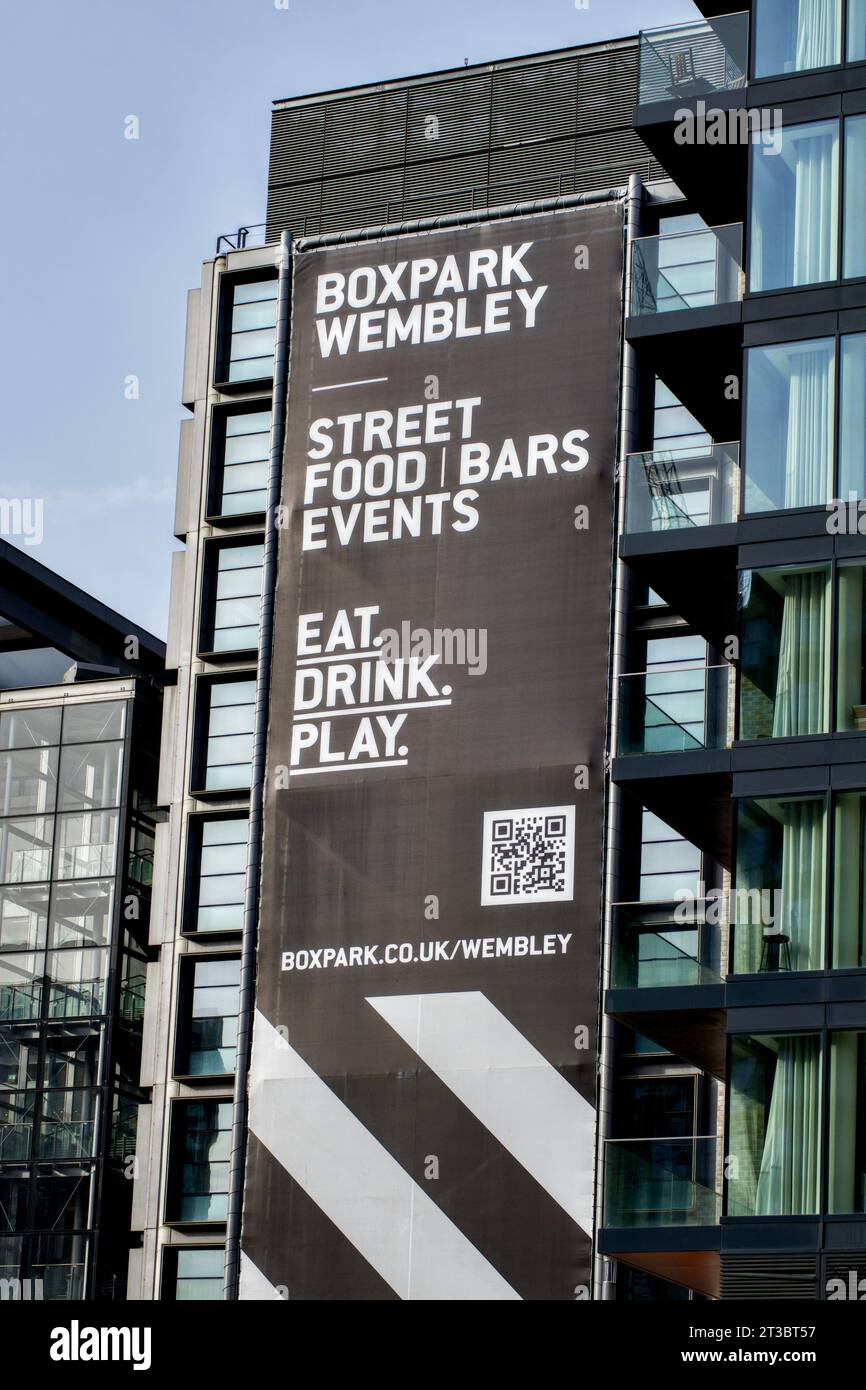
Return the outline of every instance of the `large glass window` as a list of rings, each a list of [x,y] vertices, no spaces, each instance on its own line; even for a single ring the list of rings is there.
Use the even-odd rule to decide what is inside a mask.
[[[773,738],[810,735],[826,731],[829,726],[830,568],[824,565],[811,568],[775,568],[743,572],[740,579],[741,647],[739,699],[739,738],[744,739]]]
[[[216,652],[242,651],[257,648],[262,579],[263,542],[244,545],[221,545],[208,547],[208,594],[202,642],[205,650]]]
[[[866,966],[866,794],[861,792],[839,794],[835,799],[833,856],[834,862],[834,891],[832,913],[833,968],[857,968]]]
[[[677,892],[688,892],[696,898],[700,896],[701,860],[700,850],[688,842],[674,830],[651,812],[643,810],[642,821],[639,900],[646,903],[674,901]]]
[[[866,1213],[866,1035],[862,1032],[842,1031],[831,1034],[830,1047],[829,1198],[828,1211],[835,1214]]]
[[[255,679],[209,683],[201,692],[203,698],[200,712],[205,724],[202,765],[198,768],[198,780],[206,791],[247,788],[250,783],[254,722]]]
[[[852,494],[858,499],[866,497],[866,334],[843,335],[840,340],[841,367],[840,386],[839,462],[839,498],[848,501]],[[860,224],[862,241],[866,247],[866,220]],[[866,150],[862,168],[866,171]]]
[[[241,382],[272,377],[276,314],[277,279],[269,278],[255,281],[236,283],[230,286],[228,291],[231,297],[229,312],[228,339],[225,366],[225,379],[230,382]]]
[[[186,930],[193,932],[216,932],[241,930],[243,923],[243,907],[248,830],[247,817],[220,818],[192,820],[189,850],[188,897],[186,908]]]
[[[41,746],[0,752],[0,816],[11,816],[49,813],[54,810],[57,782],[57,748]]]
[[[232,1106],[230,1101],[176,1102],[173,1111],[173,1162],[170,1180],[169,1220],[196,1222],[225,1220],[227,1213],[231,1120]]]
[[[183,1075],[224,1075],[233,1072],[235,1064],[240,967],[240,961],[238,957],[230,959],[200,959],[187,963],[182,983],[184,997],[181,1003],[182,1031],[177,1061],[178,1072]]]
[[[733,969],[736,974],[823,969],[824,956],[826,861],[826,809],[823,797],[788,797],[739,801],[736,852]]]
[[[747,351],[745,446],[745,512],[753,512],[824,505],[832,497],[835,426],[835,339],[828,338],[753,348]]]
[[[840,63],[842,0],[756,0],[754,15],[755,39],[755,57],[754,76],[759,78],[829,66]]]
[[[862,563],[839,565],[838,573],[836,728],[843,731],[866,731],[866,565]]]
[[[213,1248],[194,1247],[175,1251],[167,1250],[165,1272],[162,1294],[163,1299],[178,1301],[217,1301],[223,1298],[225,1253],[223,1247]]]
[[[839,193],[839,128],[837,119],[786,127],[782,131],[781,151],[773,154],[756,141],[752,149],[752,205],[749,286],[753,292],[814,284],[837,278],[837,228]]]
[[[843,275],[846,279],[866,276],[866,237],[863,230],[866,225],[866,181],[863,176],[866,165],[866,115],[847,117],[844,124],[845,137],[843,247]]]
[[[218,516],[236,516],[262,512],[266,509],[271,410],[235,413],[214,420],[215,442],[215,466],[218,483],[214,490],[213,508]]]
[[[857,62],[866,60],[866,0],[848,0],[847,9],[847,50],[846,57],[848,62]]]
[[[818,1035],[738,1036],[732,1042],[729,1088],[729,1132],[727,1146],[727,1214],[735,1216],[811,1215],[820,1211],[821,1086],[821,1049]]]

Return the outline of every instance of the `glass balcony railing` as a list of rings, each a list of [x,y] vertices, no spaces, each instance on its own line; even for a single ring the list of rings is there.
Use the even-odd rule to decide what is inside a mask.
[[[709,1137],[609,1140],[605,1144],[604,1189],[604,1226],[611,1228],[713,1226],[719,1223],[721,1208],[721,1179],[717,1138]]]
[[[742,223],[732,223],[725,225],[637,238],[632,244],[630,313],[632,317],[656,315],[688,309],[706,308],[741,301],[744,292]]]
[[[724,443],[636,453],[628,457],[626,471],[626,505],[625,534],[630,535],[701,527],[735,521],[739,513],[740,485],[739,443]]]
[[[746,87],[749,43],[749,15],[747,11],[716,17],[712,20],[663,27],[641,32],[639,44],[639,73],[638,106],[734,90]]]
[[[728,748],[730,741],[730,709],[734,670],[726,663],[716,666],[669,666],[638,673],[625,674],[619,678],[618,756]]]
[[[724,903],[695,899],[689,901],[651,904],[641,903],[620,904],[614,907],[610,984],[612,988],[663,988],[721,983],[723,967],[723,937]]]

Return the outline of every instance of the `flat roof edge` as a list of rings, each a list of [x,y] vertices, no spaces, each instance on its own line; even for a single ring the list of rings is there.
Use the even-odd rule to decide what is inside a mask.
[[[442,69],[406,76],[273,100],[273,111],[356,96],[365,93],[369,94],[422,85],[444,80],[457,80],[468,74],[481,74],[512,69],[552,60],[564,60],[570,57],[637,47],[640,35],[634,34],[613,39],[486,62],[459,67]]]

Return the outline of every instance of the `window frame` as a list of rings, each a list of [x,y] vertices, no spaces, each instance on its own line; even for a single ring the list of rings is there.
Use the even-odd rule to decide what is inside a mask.
[[[219,650],[214,648],[213,640],[219,573],[219,558],[222,552],[257,545],[264,546],[264,533],[260,531],[239,533],[228,538],[212,537],[205,540],[203,548],[200,594],[197,654],[202,659],[214,664],[234,662],[249,662],[257,659],[258,645]]]
[[[211,411],[210,432],[210,445],[208,453],[208,476],[205,506],[205,522],[223,527],[246,526],[260,521],[266,515],[266,507],[241,513],[224,513],[221,506],[223,491],[225,462],[226,428],[228,419],[234,416],[267,412],[273,413],[273,396],[264,396],[258,400],[246,400],[242,403],[215,405]]]
[[[232,315],[234,307],[234,289],[239,285],[267,281],[278,282],[278,273],[272,262],[238,272],[224,272],[219,276],[216,345],[213,367],[213,387],[224,394],[261,395],[273,382],[272,372],[253,378],[231,381],[229,377],[232,334]]]

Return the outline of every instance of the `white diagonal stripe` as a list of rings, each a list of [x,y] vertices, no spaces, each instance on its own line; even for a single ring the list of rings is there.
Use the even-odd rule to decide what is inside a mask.
[[[246,1253],[241,1251],[241,1259],[239,1299],[246,1301],[283,1301],[282,1296],[259,1269]]]
[[[367,1000],[490,1132],[588,1234],[592,1233],[594,1147],[596,1120],[594,1109],[481,992],[462,992],[372,997]]]
[[[405,1170],[257,1010],[250,1084],[250,1130],[402,1299],[417,1300],[515,1300],[520,1296]]]

